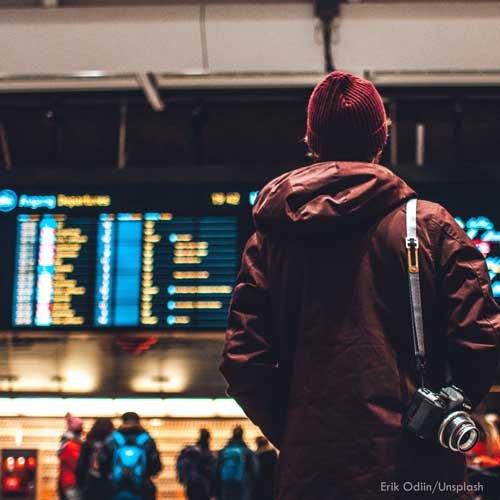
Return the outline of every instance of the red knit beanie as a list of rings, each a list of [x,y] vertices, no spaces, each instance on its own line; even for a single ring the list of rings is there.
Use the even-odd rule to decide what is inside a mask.
[[[308,106],[307,129],[306,138],[309,149],[314,154],[318,155],[321,161],[335,160],[366,161],[376,156],[378,152],[382,150],[388,140],[388,129],[386,112],[380,95],[372,83],[349,73],[334,71],[317,84],[310,97]]]

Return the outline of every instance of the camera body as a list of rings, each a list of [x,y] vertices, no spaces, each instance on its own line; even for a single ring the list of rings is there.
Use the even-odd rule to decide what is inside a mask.
[[[408,409],[403,418],[403,426],[421,439],[436,439],[443,447],[463,453],[467,452],[476,444],[479,437],[479,432],[475,423],[469,415],[472,407],[464,394],[458,387],[451,385],[442,388],[438,394],[427,388],[422,387],[417,390]]]

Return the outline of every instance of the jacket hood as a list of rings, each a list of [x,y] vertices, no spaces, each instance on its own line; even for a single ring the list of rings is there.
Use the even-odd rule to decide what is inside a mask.
[[[132,424],[125,424],[121,425],[118,429],[119,432],[125,435],[140,434],[146,432],[148,432],[139,424],[134,424],[136,423]]]
[[[352,225],[373,220],[389,212],[417,194],[405,182],[388,169],[379,165],[370,163],[334,162],[326,162],[316,164],[288,172],[268,183],[261,191],[253,210],[256,227],[263,232],[285,234],[298,236],[314,233],[329,233],[340,226]]]

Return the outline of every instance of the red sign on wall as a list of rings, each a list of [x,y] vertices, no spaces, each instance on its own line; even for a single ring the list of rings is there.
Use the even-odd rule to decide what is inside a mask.
[[[37,467],[38,459],[37,450],[10,449],[4,449],[1,454],[1,482],[2,498],[12,498],[35,499],[36,493],[36,487]]]

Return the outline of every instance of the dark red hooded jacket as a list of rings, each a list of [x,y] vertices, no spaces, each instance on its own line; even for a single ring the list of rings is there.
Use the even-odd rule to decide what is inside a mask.
[[[435,441],[423,441],[402,430],[401,419],[418,384],[413,351],[405,243],[405,201],[417,194],[390,170],[374,164],[329,162],[291,171],[270,182],[261,192],[254,209],[256,232],[247,243],[231,304],[222,371],[229,384],[228,393],[236,399],[247,414],[281,451],[277,495],[278,500],[372,500],[376,498],[469,498],[464,494],[435,490],[433,494],[402,494],[404,482],[422,482],[421,488],[448,483],[458,486],[465,478],[465,457],[442,448]],[[419,200],[417,209],[420,267],[428,367],[428,385],[437,390],[445,383],[445,359],[450,361],[455,383],[477,404],[487,393],[493,381],[498,359],[499,309],[492,296],[484,258],[446,210],[435,203]],[[389,490],[393,480],[401,492]]]

